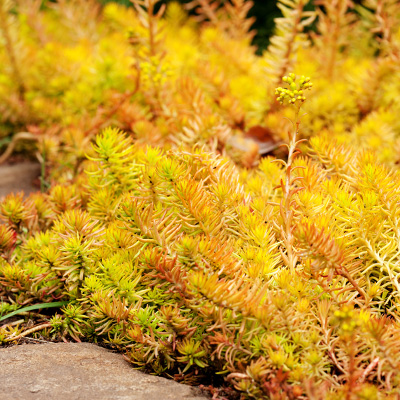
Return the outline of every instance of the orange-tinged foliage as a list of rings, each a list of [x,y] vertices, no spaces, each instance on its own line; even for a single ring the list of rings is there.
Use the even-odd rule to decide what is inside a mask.
[[[251,20],[245,18],[252,2],[241,1],[197,0],[190,3],[196,14],[193,18],[175,2],[155,13],[157,0],[137,0],[129,10],[112,3],[102,8],[94,1],[60,1],[39,7],[39,2],[6,0],[0,6],[0,29],[3,46],[0,50],[0,132],[13,150],[20,140],[33,139],[24,150],[36,152],[43,166],[42,193],[9,195],[0,203],[0,318],[19,307],[61,300],[69,303],[49,320],[52,328],[40,333],[53,341],[69,338],[102,342],[121,350],[136,367],[192,384],[206,382],[212,374],[219,374],[246,399],[396,399],[400,394],[400,220],[399,131],[399,81],[400,6],[395,0],[368,0],[356,8],[349,0],[318,1],[316,11],[306,11],[307,0],[278,0],[283,15],[268,50],[259,58],[251,44]],[[8,343],[26,327],[0,326],[0,343]],[[316,30],[307,32],[313,22]]]

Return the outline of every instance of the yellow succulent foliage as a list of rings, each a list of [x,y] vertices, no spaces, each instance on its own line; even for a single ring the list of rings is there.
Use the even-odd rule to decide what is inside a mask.
[[[49,320],[48,340],[83,339],[115,346],[137,367],[191,384],[204,383],[212,374],[219,374],[246,399],[393,399],[400,394],[400,208],[400,123],[399,2],[394,0],[366,0],[356,7],[347,0],[318,0],[311,11],[306,0],[277,0],[282,14],[268,48],[260,57],[252,44],[252,19],[247,17],[252,1],[193,0],[190,4],[193,14],[176,2],[160,7],[157,0],[133,0],[130,8],[111,2],[103,7],[93,0],[47,2],[39,9],[36,2],[7,0],[0,3],[0,135],[3,143],[11,142],[3,160],[26,138],[34,143],[30,148],[42,163],[42,194],[11,194],[0,202],[0,317],[0,344],[18,340],[27,332],[27,324],[7,325],[7,319],[23,305],[58,307],[60,311]]]

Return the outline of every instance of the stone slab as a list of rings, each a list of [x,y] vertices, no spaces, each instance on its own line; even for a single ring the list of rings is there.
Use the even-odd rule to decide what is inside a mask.
[[[40,175],[40,164],[31,162],[25,162],[12,165],[0,165],[0,199],[10,193],[16,193],[22,191],[27,195],[32,192],[40,190],[33,183]]]
[[[205,400],[209,398],[198,389],[163,378],[145,374],[136,370],[118,354],[89,343],[50,343],[46,344],[31,344],[0,348],[0,400],[125,400]]]

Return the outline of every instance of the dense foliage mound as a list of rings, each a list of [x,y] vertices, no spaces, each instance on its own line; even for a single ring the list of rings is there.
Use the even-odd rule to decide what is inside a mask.
[[[19,0],[1,2],[0,100],[2,144],[10,143],[4,158],[15,149],[36,152],[43,167],[42,192],[29,195],[11,194],[0,203],[0,322],[0,344],[14,343],[31,334],[33,339],[91,341],[117,347],[134,366],[190,384],[221,382],[222,378],[244,398],[271,399],[397,399],[400,395],[400,172],[398,167],[400,71],[400,6],[396,0],[368,0],[356,9],[346,0],[320,0],[315,11],[305,11],[306,0],[279,0],[283,18],[276,20],[276,33],[266,54],[257,58],[251,43],[250,21],[245,18],[252,2],[195,0],[196,18],[189,17],[176,2],[155,12],[156,0],[134,0],[134,10],[111,4],[102,9],[95,1],[63,0],[53,3]]]

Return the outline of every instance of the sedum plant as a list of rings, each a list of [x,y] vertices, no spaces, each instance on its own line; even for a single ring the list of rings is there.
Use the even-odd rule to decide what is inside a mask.
[[[398,394],[399,303],[396,262],[396,173],[381,165],[371,153],[349,154],[329,140],[311,140],[308,152],[281,166],[267,159],[244,181],[232,161],[203,150],[166,150],[138,145],[122,132],[109,128],[98,135],[85,174],[85,202],[75,203],[75,209],[49,213],[39,221],[36,209],[25,206],[24,229],[6,228],[4,238],[13,229],[15,239],[4,244],[0,279],[3,307],[61,300],[69,303],[44,326],[44,337],[102,342],[118,348],[134,366],[190,384],[205,382],[213,375],[222,377],[248,398],[392,398]],[[58,198],[50,193],[38,195],[50,210],[55,210]],[[267,186],[269,180],[280,180],[289,182],[290,192]],[[79,185],[63,186],[64,198],[73,199]],[[21,338],[3,328],[4,342]],[[3,206],[1,213],[9,218],[8,207]],[[343,165],[339,156],[349,158]]]
[[[317,1],[313,10],[310,3],[302,0],[278,1],[282,16],[276,20],[276,30],[268,48],[260,58],[252,44],[251,18],[247,18],[252,2],[195,0],[189,4],[195,15],[190,15],[176,2],[160,8],[158,1],[133,1],[135,7],[127,8],[112,2],[102,7],[95,1],[47,2],[40,7],[37,2],[8,0],[3,3],[0,16],[1,48],[0,55],[1,145],[8,148],[0,162],[7,158],[12,151],[27,151],[38,156],[47,171],[46,182],[72,179],[82,171],[86,153],[91,151],[91,142],[100,129],[115,125],[140,142],[173,148],[184,142],[190,148],[197,144],[217,153],[229,156],[238,164],[250,168],[259,163],[259,155],[272,152],[281,157],[276,145],[287,140],[289,112],[274,101],[273,90],[290,71],[313,76],[316,88],[302,110],[308,114],[303,120],[302,137],[333,135],[340,143],[347,142],[373,150],[384,148],[379,154],[379,160],[391,166],[397,161],[399,123],[394,116],[398,114],[398,50],[399,8],[396,0],[366,1],[357,6],[346,0]]]
[[[267,52],[259,58],[251,44],[251,20],[246,17],[252,2],[198,0],[190,3],[196,15],[191,17],[177,2],[160,9],[156,0],[135,1],[130,9],[111,3],[101,8],[95,1],[48,2],[38,9],[37,2],[10,0],[1,5],[0,91],[2,144],[10,143],[6,153],[23,148],[37,154],[43,166],[42,193],[9,195],[0,202],[0,344],[16,343],[25,337],[98,342],[120,350],[135,367],[190,384],[210,383],[230,385],[245,399],[395,399],[400,396],[399,277],[399,243],[398,94],[399,5],[394,1],[366,1],[356,7],[348,1],[317,1],[312,12],[302,0],[278,1],[283,14]],[[52,316],[36,310],[58,308]]]

